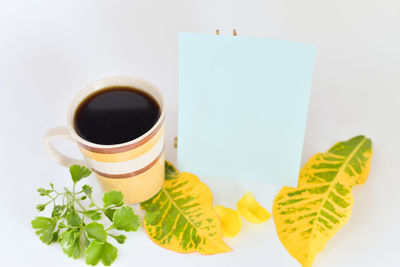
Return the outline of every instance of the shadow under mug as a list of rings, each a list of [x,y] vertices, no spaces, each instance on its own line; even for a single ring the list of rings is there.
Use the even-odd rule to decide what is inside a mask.
[[[102,79],[90,84],[84,88],[75,96],[70,105],[67,112],[67,127],[56,127],[47,132],[44,141],[45,150],[49,157],[61,165],[68,167],[74,164],[86,166],[92,170],[98,179],[104,191],[117,190],[123,193],[125,202],[130,204],[142,202],[154,196],[161,188],[164,182],[165,154],[164,136],[165,120],[165,108],[163,96],[157,87],[142,79],[131,76],[115,76]],[[93,143],[83,139],[77,133],[74,126],[74,117],[76,110],[80,104],[86,97],[99,90],[114,86],[126,86],[135,88],[144,92],[152,96],[158,103],[161,109],[161,113],[160,117],[153,127],[147,132],[141,136],[128,142],[112,145],[102,145]],[[55,149],[52,144],[52,140],[62,138],[70,140],[77,144],[85,160],[86,161],[71,158],[64,155]]]

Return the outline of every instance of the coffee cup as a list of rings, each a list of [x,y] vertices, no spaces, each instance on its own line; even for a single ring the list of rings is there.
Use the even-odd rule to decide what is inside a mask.
[[[49,157],[59,164],[68,167],[74,164],[82,165],[91,169],[105,191],[115,190],[123,192],[125,203],[139,203],[152,197],[160,190],[164,182],[165,156],[164,134],[165,124],[165,105],[163,96],[158,88],[152,84],[140,78],[132,76],[113,76],[96,81],[83,88],[72,100],[67,111],[67,126],[54,128],[47,132],[44,141],[45,150]],[[113,144],[103,144],[93,142],[82,137],[76,127],[76,113],[83,102],[90,96],[108,88],[116,87],[131,88],[149,96],[156,102],[160,110],[159,115],[150,129],[139,136],[121,143]],[[74,159],[62,154],[53,146],[52,141],[61,138],[70,140],[77,145],[82,154],[84,160]]]

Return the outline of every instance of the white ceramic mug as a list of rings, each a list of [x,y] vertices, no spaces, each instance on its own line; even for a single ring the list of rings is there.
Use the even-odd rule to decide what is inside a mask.
[[[83,88],[74,98],[69,106],[67,113],[67,127],[57,127],[51,130],[46,134],[44,142],[46,152],[53,160],[62,165],[68,167],[74,164],[83,165],[89,167],[94,172],[100,183],[105,191],[114,190],[122,191],[126,203],[138,203],[147,200],[156,194],[162,187],[164,180],[164,173],[165,163],[164,159],[165,151],[164,139],[165,117],[165,106],[163,96],[157,87],[142,79],[131,76],[114,76],[99,80]],[[141,136],[128,142],[112,145],[106,145],[96,144],[88,141],[79,136],[74,126],[74,121],[75,113],[81,102],[90,95],[99,90],[115,86],[123,86],[132,87],[148,94],[154,98],[158,103],[161,109],[161,114],[159,119],[151,129]],[[64,155],[55,149],[51,141],[58,138],[65,138],[72,141],[77,144],[85,160],[73,159]]]

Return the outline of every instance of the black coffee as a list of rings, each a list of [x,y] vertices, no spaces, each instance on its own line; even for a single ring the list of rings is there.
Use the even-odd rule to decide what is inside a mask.
[[[98,144],[109,145],[123,143],[134,139],[142,135],[152,128],[160,117],[160,108],[157,102],[149,95],[139,90],[129,87],[109,87],[89,95],[80,105],[76,110],[74,122],[77,133],[85,140]]]

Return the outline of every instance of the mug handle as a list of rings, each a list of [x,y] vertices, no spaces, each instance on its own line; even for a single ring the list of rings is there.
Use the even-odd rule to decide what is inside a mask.
[[[74,142],[74,141],[71,135],[70,135],[67,127],[55,127],[47,132],[44,139],[44,145],[45,151],[49,157],[59,164],[66,167],[69,167],[74,164],[79,165],[87,166],[86,162],[83,160],[74,159],[64,155],[55,148],[52,143],[53,140],[63,138],[71,141]]]

